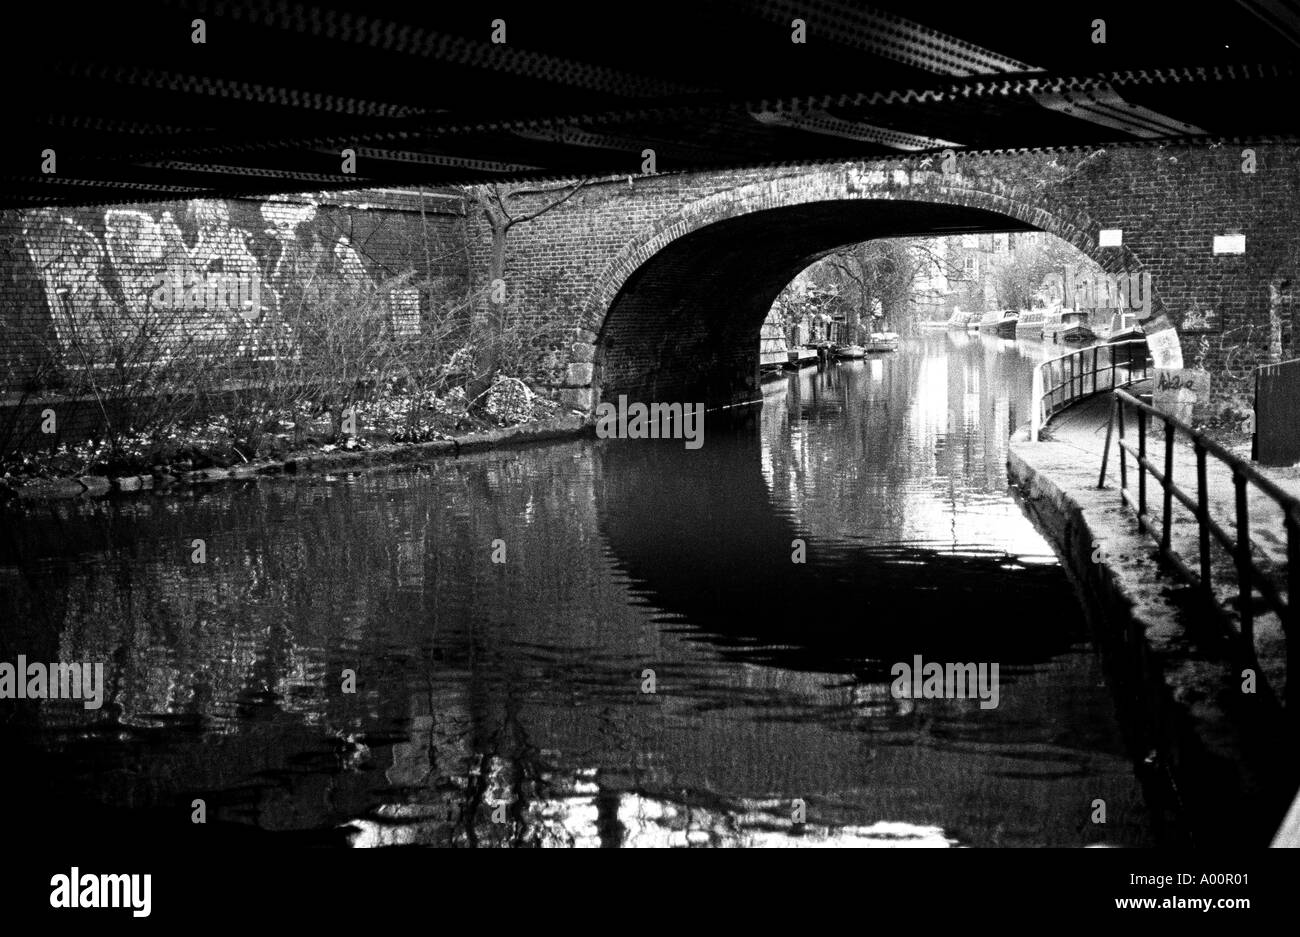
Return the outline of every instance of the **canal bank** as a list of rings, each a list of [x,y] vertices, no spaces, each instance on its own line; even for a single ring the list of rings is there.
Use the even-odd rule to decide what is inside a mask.
[[[1160,567],[1154,542],[1138,532],[1134,515],[1120,504],[1114,460],[1105,487],[1098,487],[1109,397],[1088,400],[1056,420],[1051,441],[1030,442],[1026,427],[1013,434],[1008,449],[1008,474],[1024,508],[1053,547],[1077,588],[1098,644],[1102,648],[1125,728],[1151,807],[1177,829],[1175,839],[1197,847],[1268,845],[1295,791],[1294,757],[1277,699],[1267,688],[1244,693],[1246,671],[1262,671],[1276,687],[1284,671],[1284,646],[1265,624],[1253,655],[1238,639],[1226,637],[1220,621],[1196,591]],[[1173,542],[1194,535],[1183,524]]]
[[[357,471],[387,465],[403,465],[486,450],[503,449],[577,437],[590,432],[595,424],[583,414],[572,413],[545,420],[525,423],[428,442],[387,444],[369,448],[343,449],[332,447],[296,452],[283,459],[256,460],[229,467],[214,467],[170,474],[160,471],[149,474],[115,477],[88,475],[50,478],[0,479],[0,504],[7,501],[34,502],[168,489],[219,482],[244,481],[261,477],[341,471]]]

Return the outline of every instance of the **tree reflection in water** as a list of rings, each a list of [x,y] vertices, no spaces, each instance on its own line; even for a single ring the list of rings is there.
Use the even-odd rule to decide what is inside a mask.
[[[1005,489],[1005,437],[1030,360],[974,341],[949,348],[941,336],[884,360],[803,373],[768,394],[763,408],[708,422],[703,449],[688,452],[678,441],[584,440],[359,476],[272,481],[198,493],[59,506],[10,526],[0,546],[4,658],[105,660],[108,700],[98,713],[54,702],[3,701],[4,745],[21,772],[22,822],[192,843],[270,843],[504,845],[1063,845],[1148,843],[1153,836],[1096,656],[1087,648],[1073,591]],[[927,660],[1000,662],[1001,706],[984,712],[975,700],[895,700],[888,694],[889,665],[919,653]],[[206,800],[209,824],[200,832],[189,822],[193,798]],[[1095,797],[1109,804],[1104,828],[1086,822]],[[194,537],[207,540],[208,565],[188,563]],[[508,562],[489,561],[495,538],[507,540]],[[356,670],[357,693],[340,692],[342,670]],[[807,563],[791,563],[792,540],[806,540]],[[807,823],[792,827],[794,799],[806,801]],[[641,693],[643,670],[655,671],[656,693]]]

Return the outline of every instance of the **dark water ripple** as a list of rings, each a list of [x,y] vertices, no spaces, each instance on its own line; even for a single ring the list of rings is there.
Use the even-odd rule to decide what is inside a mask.
[[[252,484],[218,491],[54,507],[8,527],[0,541],[0,659],[105,661],[108,705],[92,713],[69,701],[0,701],[18,811],[47,833],[58,828],[195,844],[190,803],[201,797],[209,807],[203,842],[258,849],[265,845],[1024,845],[1149,844],[1152,835],[1104,681],[1065,576],[1006,490],[1005,437],[1024,407],[1031,357],[999,342],[936,337],[885,358],[803,373],[766,388],[764,406],[710,419],[700,451],[673,441],[577,441],[393,472]],[[975,700],[898,700],[888,692],[892,663],[923,660],[1000,663],[1000,707],[983,711]],[[189,563],[191,539],[206,540],[209,563]],[[1096,797],[1109,807],[1105,827],[1088,822]],[[489,561],[496,538],[507,541],[508,563]],[[805,541],[807,562],[791,563],[792,541]],[[341,692],[343,670],[356,671],[356,693]],[[791,820],[796,797],[806,803],[806,823]],[[654,670],[655,693],[642,693],[643,671]]]

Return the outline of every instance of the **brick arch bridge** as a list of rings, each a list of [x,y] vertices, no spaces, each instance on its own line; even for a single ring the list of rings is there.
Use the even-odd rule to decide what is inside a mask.
[[[563,310],[552,373],[566,404],[585,409],[621,393],[643,400],[704,400],[712,407],[754,398],[759,327],[774,297],[804,266],[842,245],[878,237],[1040,229],[1061,237],[1112,273],[1146,271],[1153,277],[1152,329],[1174,328],[1187,364],[1219,369],[1228,350],[1234,362],[1299,354],[1288,284],[1299,281],[1293,219],[1300,215],[1300,159],[1293,145],[1254,146],[1256,173],[1243,173],[1242,144],[1215,147],[1147,146],[1067,153],[961,154],[951,175],[918,158],[794,168],[624,178],[589,186],[558,208],[514,229],[508,247],[507,282],[551,282],[551,306]],[[1225,373],[1214,383],[1217,404],[1246,406],[1248,374]],[[1246,254],[1214,254],[1213,238],[1234,232],[1246,236]],[[1110,228],[1123,231],[1122,247],[1099,247],[1099,231]],[[486,260],[486,234],[469,219],[476,257]],[[523,197],[539,201],[555,198],[553,191]]]
[[[584,307],[583,327],[598,334],[592,385],[609,396],[624,393],[643,400],[705,400],[711,407],[753,399],[757,392],[757,352],[760,326],[777,295],[803,268],[837,248],[873,238],[953,233],[1043,230],[1065,239],[1102,264],[1116,270],[1141,271],[1141,261],[1129,249],[1101,250],[1096,239],[1100,224],[1079,211],[1056,215],[1041,191],[1013,191],[996,179],[977,180],[954,174],[846,167],[838,169],[821,168],[768,181],[754,182],[692,202],[627,243],[599,277]]]

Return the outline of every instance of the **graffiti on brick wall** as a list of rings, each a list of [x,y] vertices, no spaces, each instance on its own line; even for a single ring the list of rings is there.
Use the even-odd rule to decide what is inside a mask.
[[[25,212],[21,236],[42,284],[58,348],[65,355],[150,344],[161,355],[198,345],[252,355],[283,354],[297,346],[284,310],[320,302],[330,295],[354,296],[380,288],[348,236],[321,224],[317,205],[276,198],[239,206],[242,217],[235,221],[230,203],[219,200],[197,200],[163,209],[113,208],[102,210],[41,209]]]
[[[1198,351],[1200,362],[1214,372],[1217,389],[1215,396],[1223,403],[1236,408],[1240,412],[1248,411],[1253,405],[1255,371],[1261,360],[1260,343],[1267,331],[1251,321],[1224,331],[1219,339],[1212,344],[1207,338],[1202,338]],[[1216,353],[1222,357],[1214,361]]]
[[[1222,324],[1221,317],[1215,309],[1205,306],[1193,299],[1188,308],[1184,313],[1179,328],[1183,333],[1192,334],[1210,333],[1222,331]]]
[[[1254,371],[1258,364],[1257,335],[1258,329],[1255,323],[1249,322],[1223,332],[1221,347],[1225,350],[1221,372],[1228,381],[1247,383],[1253,381]]]

